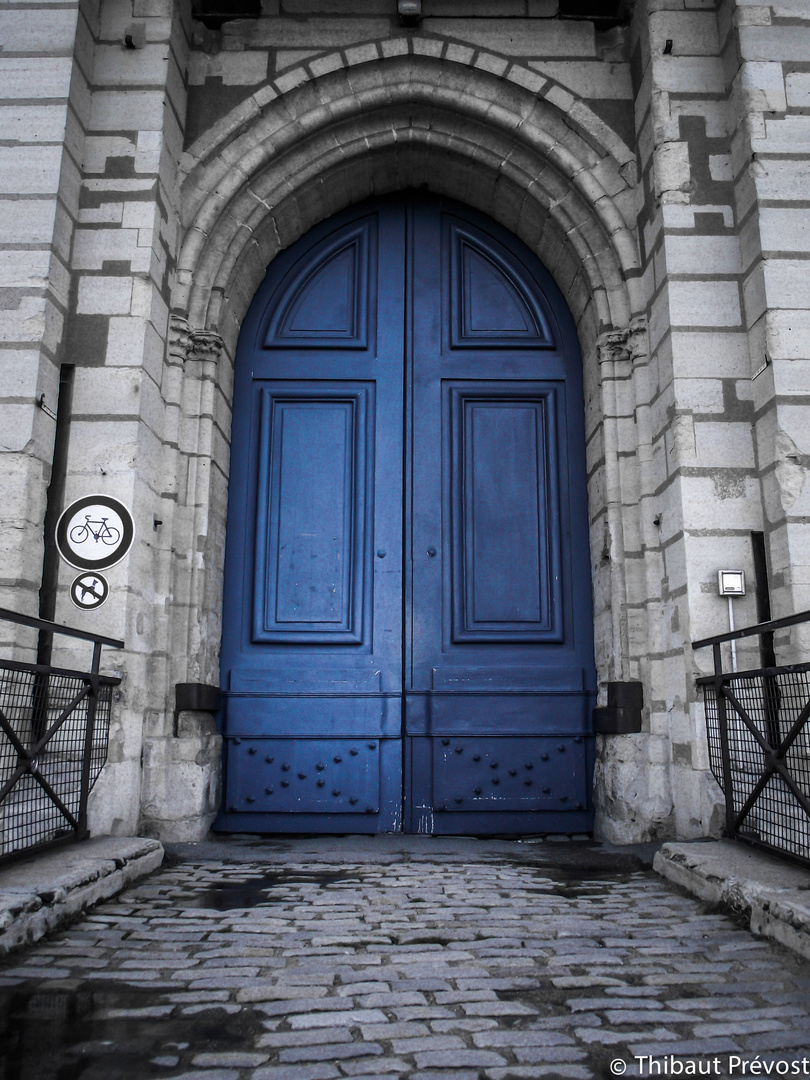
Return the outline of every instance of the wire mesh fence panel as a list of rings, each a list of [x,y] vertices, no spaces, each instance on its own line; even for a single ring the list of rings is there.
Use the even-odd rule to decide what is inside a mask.
[[[37,656],[41,664],[0,658],[0,861],[63,839],[84,839],[87,835],[87,798],[106,761],[113,690],[122,680],[98,674],[102,647],[123,648],[123,642],[0,607],[0,625],[6,633],[9,624],[15,625],[9,639],[13,643],[33,630],[38,632]],[[90,671],[70,671],[53,667],[50,662],[54,634],[93,644]]]
[[[729,800],[735,835],[810,863],[810,720],[810,664],[803,665],[724,675],[718,680],[725,710],[720,709],[717,679],[702,678],[711,770]],[[723,760],[724,735],[729,756],[726,766]]]
[[[80,828],[84,800],[106,761],[113,683],[100,680],[97,693],[93,695],[91,676],[80,673],[64,673],[0,661],[0,857],[76,835]],[[92,733],[88,739],[88,725],[92,719]]]

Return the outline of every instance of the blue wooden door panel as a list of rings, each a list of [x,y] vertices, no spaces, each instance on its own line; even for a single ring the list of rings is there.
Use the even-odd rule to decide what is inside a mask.
[[[284,349],[374,349],[377,318],[377,253],[379,240],[376,216],[365,215],[361,220],[335,232],[326,238],[308,258],[298,262],[277,287],[279,291],[264,333],[264,347]]]
[[[406,824],[413,832],[536,830],[555,820],[557,829],[589,829],[593,817],[589,795],[592,749],[590,713],[595,694],[585,480],[581,369],[573,325],[556,287],[539,263],[493,223],[448,204],[417,202],[411,236],[413,336],[407,367],[407,424],[413,442],[406,479],[411,544],[406,572]],[[546,797],[535,788],[503,798],[509,783],[478,785],[480,761],[498,761],[503,776],[520,775],[531,737],[557,740],[567,754],[555,795]],[[452,755],[441,749],[448,738],[455,746]],[[459,739],[474,739],[475,755]]]
[[[587,802],[587,779],[584,756],[581,752],[584,740],[582,735],[573,737],[550,736],[521,738],[498,736],[482,739],[471,736],[446,736],[433,740],[434,801],[437,812],[491,812],[494,805],[498,811],[521,812],[583,810]]]
[[[321,736],[378,738],[400,736],[402,720],[402,695],[383,695],[367,690],[344,689],[338,680],[322,687],[320,692],[311,688],[318,683],[301,678],[297,686],[276,691],[268,691],[264,682],[258,692],[231,689],[228,693],[228,736],[241,738],[267,736],[313,738]]]
[[[530,274],[484,231],[472,228],[450,212],[443,215],[442,253],[447,282],[448,318],[441,329],[451,348],[500,350],[553,349],[555,344],[550,313]]]
[[[590,732],[589,690],[583,687],[554,691],[538,692],[535,686],[542,681],[542,675],[534,679],[535,688],[523,690],[503,679],[498,690],[482,690],[470,685],[474,677],[456,690],[422,691],[405,694],[405,706],[408,735],[433,735],[458,734],[473,730],[482,735],[506,734],[527,735],[542,732],[585,735]]]
[[[362,206],[318,227],[274,263],[245,320],[237,357],[222,659],[226,756],[225,799],[218,827],[251,831],[342,831],[489,832],[588,829],[591,819],[593,664],[580,361],[571,318],[549,275],[525,249],[488,219],[450,203],[413,194]]]
[[[356,737],[352,739],[309,739],[293,738],[251,739],[235,738],[229,762],[237,807],[256,813],[315,813],[378,814],[380,810],[380,742],[375,738],[365,739]]]
[[[573,823],[587,821],[593,770],[593,740],[586,737],[567,738],[558,736],[515,739],[493,737],[482,739],[447,736],[437,739],[409,739],[404,746],[407,776],[423,778],[407,792],[410,803],[410,830],[416,833],[481,835],[490,832],[514,833],[567,831]],[[525,780],[532,779],[532,788],[525,788]]]
[[[274,262],[243,324],[236,365],[222,659],[225,794],[218,827],[267,831],[391,831],[401,826],[402,506],[402,398],[404,318],[404,207],[376,207],[353,210],[319,227]],[[366,761],[369,742],[377,743],[379,794],[372,799],[366,781],[343,798],[298,778],[331,740],[339,747],[351,742]],[[300,748],[286,752],[297,783],[288,790],[273,778],[280,757],[266,748],[279,741],[300,740]],[[351,745],[347,745],[344,764],[352,768]]]
[[[288,738],[233,738],[229,740],[228,775],[230,808],[217,827],[239,827],[241,831],[274,832],[400,831],[401,825],[399,810],[401,794],[402,740],[367,737],[311,739],[292,736]],[[395,808],[389,815],[385,807]]]

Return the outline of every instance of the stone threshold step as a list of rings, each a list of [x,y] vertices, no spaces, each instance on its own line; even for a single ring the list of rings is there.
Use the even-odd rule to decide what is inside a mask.
[[[101,837],[33,855],[0,869],[0,956],[36,941],[102,900],[107,899],[159,867],[165,854],[158,840],[136,837]]]
[[[775,940],[803,958],[810,959],[810,871],[733,840],[725,839],[716,841],[668,842],[655,855],[653,866],[659,874],[701,899],[746,917],[753,933]]]

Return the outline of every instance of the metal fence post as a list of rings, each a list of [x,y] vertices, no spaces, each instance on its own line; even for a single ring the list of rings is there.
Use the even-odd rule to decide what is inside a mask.
[[[83,840],[89,835],[87,824],[87,806],[90,789],[90,771],[98,700],[99,684],[99,674],[101,650],[101,642],[95,642],[90,674],[88,680],[90,686],[87,702],[87,719],[82,764],[80,798],[76,840]]]
[[[726,830],[726,835],[733,836],[734,814],[734,807],[731,762],[727,722],[726,701],[723,691],[722,655],[720,643],[714,643],[713,648],[714,670],[714,683],[716,698],[721,754],[724,796],[725,800]]]

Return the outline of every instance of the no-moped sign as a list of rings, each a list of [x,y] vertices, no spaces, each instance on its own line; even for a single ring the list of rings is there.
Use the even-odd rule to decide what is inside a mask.
[[[118,500],[106,495],[92,494],[78,500],[67,507],[60,517],[56,529],[56,543],[61,557],[70,565],[80,570],[101,571],[120,562],[130,549],[134,538],[134,522],[128,509]]]

